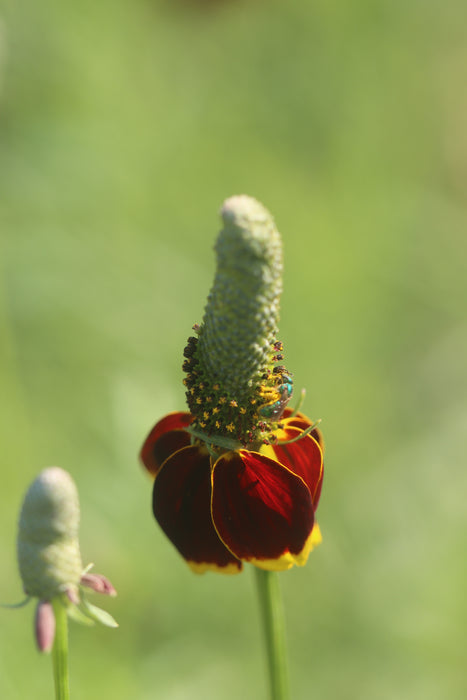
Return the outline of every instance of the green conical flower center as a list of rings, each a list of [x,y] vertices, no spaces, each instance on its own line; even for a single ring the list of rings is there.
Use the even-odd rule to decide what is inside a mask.
[[[251,447],[268,440],[274,423],[279,419],[292,392],[292,381],[284,366],[279,364],[283,360],[282,345],[276,338],[282,280],[282,248],[280,236],[268,211],[258,201],[246,196],[237,196],[226,200],[221,211],[224,226],[216,242],[217,268],[214,283],[209,295],[202,324],[195,329],[199,337],[190,337],[184,352],[188,406],[195,419],[193,429],[211,437],[213,445],[226,443],[222,438]]]

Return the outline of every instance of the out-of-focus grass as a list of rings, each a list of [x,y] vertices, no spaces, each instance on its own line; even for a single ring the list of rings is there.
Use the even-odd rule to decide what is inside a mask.
[[[184,405],[180,366],[183,345],[193,322],[200,321],[214,266],[212,246],[219,224],[216,211],[225,197],[242,191],[260,198],[273,212],[284,237],[286,263],[281,332],[296,385],[308,387],[307,413],[322,418],[327,444],[327,472],[319,516],[325,540],[305,568],[282,575],[288,619],[293,699],[464,699],[466,692],[463,655],[466,619],[465,515],[467,399],[467,268],[466,3],[393,3],[266,2],[126,1],[70,4],[47,0],[41,3],[2,4],[0,123],[0,349],[2,478],[0,496],[1,600],[21,598],[14,546],[17,513],[27,483],[46,465],[58,464],[72,472],[82,495],[82,554],[113,580],[120,596],[107,604],[121,625],[118,631],[71,627],[71,687],[76,698],[265,698],[262,648],[250,571],[238,577],[193,576],[153,523],[150,513],[150,485],[136,462],[140,443],[155,419]],[[9,700],[51,697],[49,661],[37,655],[32,642],[32,608],[1,612],[0,696]]]

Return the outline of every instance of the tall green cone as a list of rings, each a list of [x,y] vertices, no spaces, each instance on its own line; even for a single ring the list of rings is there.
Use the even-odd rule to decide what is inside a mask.
[[[77,593],[82,572],[82,564],[78,536],[80,514],[78,494],[73,480],[66,471],[58,467],[51,467],[42,471],[29,488],[25,496],[20,515],[17,543],[18,563],[25,593],[29,596],[49,601],[55,596],[71,589]]]
[[[221,215],[224,225],[216,241],[217,267],[214,283],[209,295],[202,324],[195,328],[200,338],[190,338],[184,352],[188,406],[195,419],[193,429],[209,437],[214,445],[227,446],[226,439],[251,447],[266,441],[292,393],[292,382],[284,367],[278,364],[282,359],[282,344],[276,339],[280,296],[282,289],[282,250],[281,239],[271,215],[262,204],[250,197],[243,195],[228,198],[222,206]]]

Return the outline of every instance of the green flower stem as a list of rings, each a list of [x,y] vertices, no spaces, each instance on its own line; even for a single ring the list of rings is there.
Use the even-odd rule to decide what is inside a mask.
[[[271,700],[285,700],[289,699],[287,654],[285,632],[285,624],[281,593],[277,573],[273,571],[266,571],[255,567],[255,572],[267,651],[271,696]]]
[[[56,700],[69,700],[70,696],[69,685],[68,654],[68,621],[66,609],[59,597],[55,597],[52,601],[56,624],[55,637],[52,652],[52,658]]]

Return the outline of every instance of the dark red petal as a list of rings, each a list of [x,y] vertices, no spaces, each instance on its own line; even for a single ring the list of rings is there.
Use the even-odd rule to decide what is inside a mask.
[[[194,571],[201,572],[210,569],[227,573],[238,573],[242,567],[241,563],[224,545],[219,538],[212,522],[210,506],[211,494],[211,471],[209,454],[205,446],[189,446],[180,450],[166,460],[159,471],[155,480],[153,494],[153,511],[157,521],[165,533]]]
[[[238,452],[229,452],[218,459],[213,470],[212,517],[219,535],[228,548],[239,558],[267,568],[289,568],[294,562],[276,566],[267,562],[301,554],[313,528],[314,516],[310,492],[302,479],[274,460],[259,453],[242,450]]]
[[[283,417],[280,423],[284,425],[284,428],[291,427],[296,427],[305,430],[310,427],[313,423],[307,416],[300,412],[293,415],[293,410],[287,407],[284,412]],[[322,450],[324,453],[324,441],[322,433],[319,428],[314,428],[309,434],[316,439]]]
[[[312,498],[314,510],[316,510],[320,497],[323,475],[323,457],[321,448],[315,439],[308,434],[293,442],[285,445],[277,444],[271,446],[278,461],[303,479],[309,488]],[[286,427],[278,433],[279,441],[290,440],[296,438],[301,432],[298,428],[290,427]]]
[[[190,435],[183,429],[189,426],[193,419],[190,413],[184,412],[174,412],[167,415],[156,424],[147,437],[140,452],[140,458],[146,468],[154,477],[164,461],[172,454],[178,450],[190,445]]]
[[[292,416],[294,417],[298,417],[308,422],[308,424],[312,424],[312,421],[309,420],[307,416],[299,411],[295,412],[295,410],[289,407],[286,407],[283,414],[283,420],[287,420],[291,418]]]

